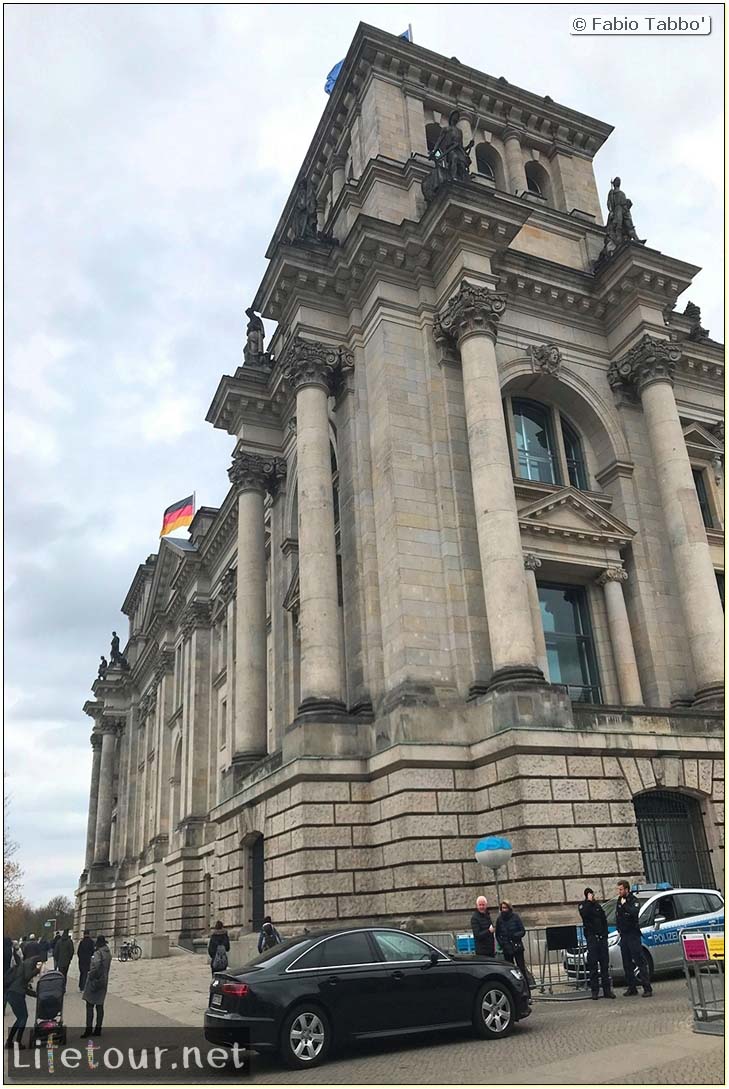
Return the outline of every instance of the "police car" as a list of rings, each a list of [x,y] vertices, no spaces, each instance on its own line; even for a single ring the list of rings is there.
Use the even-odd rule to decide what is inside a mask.
[[[657,973],[683,967],[683,958],[679,935],[683,929],[724,926],[724,898],[714,889],[674,888],[668,883],[633,885],[632,890],[641,905],[639,916],[643,946],[651,976]],[[615,924],[617,897],[602,904],[609,926],[608,940],[610,971],[614,980],[621,980],[624,974],[618,934]],[[581,958],[576,949],[566,953],[564,965],[569,976],[584,974],[584,952]]]

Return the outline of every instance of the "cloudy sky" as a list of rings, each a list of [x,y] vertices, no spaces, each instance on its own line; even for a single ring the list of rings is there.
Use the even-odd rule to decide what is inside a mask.
[[[10,831],[20,843],[26,893],[36,903],[57,892],[72,895],[83,861],[90,760],[90,720],[81,711],[113,627],[125,630],[119,609],[137,565],[156,549],[162,509],[195,489],[199,503],[218,505],[226,492],[231,439],[203,421],[221,373],[231,373],[240,362],[247,307],[264,271],[263,253],[327,99],[322,90],[327,71],[344,55],[359,19],[399,34],[412,23],[415,42],[612,123],[616,129],[595,163],[601,194],[617,172],[634,203],[635,226],[651,246],[704,267],[689,295],[702,306],[703,322],[719,338],[722,327],[722,7],[687,5],[715,20],[710,38],[583,38],[569,35],[571,20],[591,5],[171,5],[5,7],[6,323],[6,783],[11,794]],[[620,12],[658,11],[658,6],[621,4]]]

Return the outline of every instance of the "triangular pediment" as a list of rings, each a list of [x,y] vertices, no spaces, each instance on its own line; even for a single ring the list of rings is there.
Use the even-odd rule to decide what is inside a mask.
[[[163,538],[161,541],[142,629],[146,630],[155,615],[165,611],[172,592],[172,585],[176,575],[190,553],[197,554],[197,550],[187,539]]]
[[[687,447],[693,452],[699,453],[704,452],[710,457],[717,453],[723,453],[724,445],[720,439],[699,423],[693,422],[683,428],[683,434]]]
[[[628,543],[634,535],[634,530],[575,488],[566,487],[529,503],[519,509],[518,516],[521,527],[551,536],[578,537]]]

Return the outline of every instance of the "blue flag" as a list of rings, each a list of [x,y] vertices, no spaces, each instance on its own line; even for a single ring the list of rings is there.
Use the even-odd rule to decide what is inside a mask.
[[[327,75],[324,89],[326,94],[331,94],[344,63],[344,59],[336,64]],[[410,25],[406,30],[398,36],[408,41],[412,41],[412,29]]]

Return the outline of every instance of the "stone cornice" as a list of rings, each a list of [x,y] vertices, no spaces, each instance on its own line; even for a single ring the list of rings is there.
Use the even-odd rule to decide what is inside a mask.
[[[157,554],[151,554],[144,563],[139,565],[121,608],[122,613],[131,619],[143,594],[146,583],[152,577],[157,559]]]
[[[619,360],[612,362],[608,370],[608,381],[613,389],[619,391],[625,387],[633,387],[640,393],[647,385],[659,381],[669,382],[672,386],[676,367],[681,355],[680,349],[670,341],[660,339],[644,334],[640,341],[636,344]]]
[[[437,341],[451,340],[458,344],[467,337],[476,334],[486,335],[494,342],[497,337],[499,320],[506,308],[506,295],[463,281],[458,290],[448,301],[437,317],[434,326],[434,334]]]
[[[263,372],[253,367],[238,368],[234,376],[224,375],[221,379],[205,418],[216,428],[224,430],[233,435],[237,435],[240,425],[244,422],[276,428],[280,426],[286,391],[273,388],[272,371]]]

